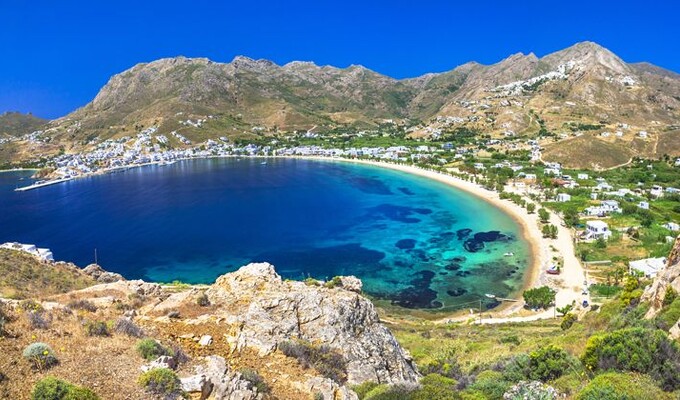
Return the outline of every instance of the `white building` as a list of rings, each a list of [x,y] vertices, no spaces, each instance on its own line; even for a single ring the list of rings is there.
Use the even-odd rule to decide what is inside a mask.
[[[658,185],[654,185],[650,190],[650,195],[653,197],[659,197],[663,196],[663,189],[662,187]]]
[[[611,237],[612,233],[605,222],[598,220],[588,221],[586,223],[585,240],[593,240],[597,239],[602,238],[606,240]]]
[[[570,195],[566,193],[558,193],[556,197],[556,201],[559,202],[567,202],[571,200],[571,195]]]
[[[578,179],[581,180],[585,180],[589,179],[589,175],[585,173],[578,173],[577,176]]]
[[[25,252],[34,256],[44,261],[54,261],[53,254],[49,249],[45,248],[38,248],[37,246],[30,244],[25,244],[14,242],[8,242],[1,245],[0,244],[0,248],[4,248],[19,251]]]
[[[646,210],[649,210],[649,203],[646,201],[640,201],[638,204],[638,208]]]
[[[663,227],[670,230],[674,232],[679,231],[680,231],[680,225],[674,222],[669,222],[664,224],[663,223]]]
[[[633,261],[629,262],[629,269],[631,273],[634,270],[643,273],[646,277],[650,278],[654,278],[660,270],[664,268],[666,264],[666,258],[661,257],[659,258],[651,258]]]

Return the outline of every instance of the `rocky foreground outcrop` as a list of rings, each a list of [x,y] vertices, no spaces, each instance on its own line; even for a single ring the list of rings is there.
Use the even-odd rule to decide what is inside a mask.
[[[651,285],[646,288],[641,300],[649,302],[651,306],[644,318],[653,318],[660,312],[663,307],[663,302],[667,292],[671,287],[675,292],[680,293],[680,238],[678,238],[675,243],[668,257],[666,266],[657,276]],[[670,333],[673,338],[680,338],[680,321],[678,321],[670,328]]]
[[[255,349],[263,356],[274,352],[280,343],[293,339],[300,339],[313,343],[326,344],[340,353],[347,359],[347,380],[349,384],[371,381],[382,383],[416,382],[419,376],[409,355],[403,350],[389,330],[381,324],[377,313],[372,303],[355,291],[360,287],[356,279],[344,279],[350,289],[310,286],[302,282],[283,281],[269,263],[257,263],[245,266],[235,272],[220,276],[207,292],[210,301],[225,312],[225,322],[235,327],[232,336],[227,338],[234,352],[247,348]]]

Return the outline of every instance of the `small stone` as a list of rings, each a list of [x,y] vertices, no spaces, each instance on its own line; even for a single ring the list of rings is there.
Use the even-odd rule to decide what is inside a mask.
[[[198,342],[200,346],[209,346],[212,342],[212,337],[209,335],[203,335]]]

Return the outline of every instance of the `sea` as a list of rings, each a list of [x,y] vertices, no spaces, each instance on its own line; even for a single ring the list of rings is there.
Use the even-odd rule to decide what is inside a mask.
[[[284,279],[302,280],[310,277],[324,281],[339,275],[355,275],[363,281],[363,292],[380,305],[399,311],[415,310],[434,314],[482,307],[489,309],[500,304],[488,295],[511,298],[521,290],[531,260],[530,249],[519,225],[510,216],[484,200],[440,182],[420,176],[373,165],[300,159],[236,157],[186,160],[169,165],[150,165],[71,181],[24,192],[13,191],[16,187],[30,185],[33,171],[0,172],[0,242],[22,242],[52,249],[55,259],[71,262],[83,267],[96,261],[108,270],[123,274],[127,278],[163,282],[210,283],[221,275],[252,262],[270,262]]]

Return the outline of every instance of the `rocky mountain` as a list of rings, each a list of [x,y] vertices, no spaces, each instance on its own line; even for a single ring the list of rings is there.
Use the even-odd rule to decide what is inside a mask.
[[[25,114],[18,112],[6,112],[0,115],[0,139],[4,136],[10,136],[15,137],[29,134],[43,127],[48,121],[30,114]]]
[[[73,151],[109,138],[129,137],[151,127],[159,134],[179,133],[195,143],[222,137],[246,141],[277,133],[311,129],[321,132],[340,127],[349,127],[355,130],[374,127],[386,120],[405,121],[407,125],[417,127],[412,136],[428,136],[434,130],[454,130],[461,127],[500,137],[550,135],[561,137],[586,135],[594,151],[602,150],[617,154],[616,160],[640,156],[680,155],[680,144],[676,138],[680,128],[680,75],[646,63],[628,64],[610,51],[592,42],[584,42],[540,58],[533,54],[515,54],[493,65],[470,62],[444,73],[431,73],[416,78],[397,80],[357,65],[344,68],[319,66],[309,62],[294,62],[281,66],[269,61],[237,57],[229,63],[219,63],[203,58],[170,58],[139,64],[111,78],[91,103],[62,118],[51,122],[46,132],[50,146],[44,146],[46,153],[60,150]],[[546,147],[544,158],[575,165],[575,155],[566,149],[575,147],[555,145]],[[182,143],[170,137],[168,145],[181,147]],[[648,132],[645,138],[638,137],[640,131]],[[613,134],[600,136],[604,131]]]

